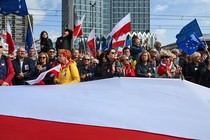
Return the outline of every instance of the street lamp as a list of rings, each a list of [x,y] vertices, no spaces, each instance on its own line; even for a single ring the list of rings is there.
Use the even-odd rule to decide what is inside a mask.
[[[89,2],[91,11],[92,21],[91,19],[92,23],[92,29],[93,27],[93,9],[96,5],[96,2],[95,2],[92,4],[91,0],[90,3]]]

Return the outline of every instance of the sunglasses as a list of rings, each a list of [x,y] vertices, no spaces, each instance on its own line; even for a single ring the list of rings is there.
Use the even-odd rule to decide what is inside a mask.
[[[163,59],[164,58],[169,58],[169,56],[162,56],[161,58]]]
[[[40,57],[40,59],[45,59],[47,57]]]
[[[56,51],[49,51],[50,53],[54,53]]]
[[[111,52],[111,54],[116,54],[116,52]]]
[[[85,61],[89,61],[91,59],[84,59]]]
[[[0,46],[0,48],[3,48],[3,46]]]

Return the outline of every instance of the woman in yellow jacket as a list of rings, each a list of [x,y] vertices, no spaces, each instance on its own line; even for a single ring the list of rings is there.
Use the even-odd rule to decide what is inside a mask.
[[[58,78],[55,77],[54,82],[57,84],[67,84],[76,83],[80,82],[80,78],[79,74],[78,69],[75,62],[72,60],[70,60],[71,56],[71,52],[69,50],[61,49],[59,50],[58,51],[58,60],[61,64],[61,69],[59,73]]]

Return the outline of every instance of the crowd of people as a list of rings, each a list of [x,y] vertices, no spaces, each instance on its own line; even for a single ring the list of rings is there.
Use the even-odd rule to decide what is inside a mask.
[[[134,38],[131,47],[123,47],[123,52],[120,56],[115,48],[110,48],[103,52],[101,50],[97,50],[96,57],[87,52],[79,52],[79,49],[72,49],[71,42],[73,32],[69,29],[65,29],[62,36],[57,39],[55,47],[53,47],[53,44],[46,31],[41,32],[40,37],[40,41],[41,51],[37,54],[35,49],[31,48],[27,53],[24,47],[18,48],[15,58],[11,58],[3,53],[3,47],[0,43],[0,86],[21,85],[28,85],[27,80],[35,79],[43,72],[60,64],[61,68],[58,76],[53,73],[48,73],[43,80],[36,84],[39,85],[67,84],[94,80],[115,77],[133,77],[156,78],[176,78],[185,79],[194,83],[209,87],[210,87],[210,58],[208,52],[205,50],[201,50],[196,52],[190,56],[178,49],[167,50],[162,47],[160,41],[156,41],[154,47],[150,48],[147,42],[142,43],[140,39]]]

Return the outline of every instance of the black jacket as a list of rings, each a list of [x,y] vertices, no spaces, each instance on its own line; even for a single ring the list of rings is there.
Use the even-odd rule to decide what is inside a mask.
[[[34,76],[35,70],[36,69],[33,60],[32,60],[28,58],[24,58],[23,62],[22,71],[24,74],[24,79],[18,79],[17,77],[21,71],[20,66],[20,62],[18,58],[16,58],[16,59],[12,61],[15,72],[15,75],[13,79],[13,84],[16,85],[25,85],[26,83],[25,81],[30,79]]]

